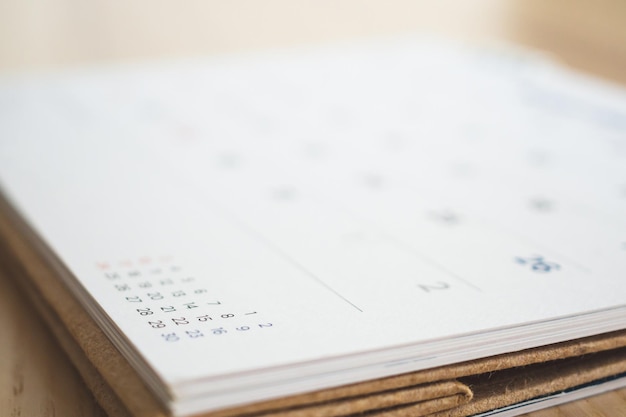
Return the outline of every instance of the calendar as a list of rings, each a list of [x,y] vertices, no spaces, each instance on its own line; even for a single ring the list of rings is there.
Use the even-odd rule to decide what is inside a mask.
[[[626,91],[562,68],[530,53],[507,49],[471,48],[442,41],[402,38],[321,47],[314,49],[120,67],[4,80],[0,89],[0,183],[3,191],[63,272],[64,281],[125,357],[173,412],[186,415],[249,401],[433,367],[625,328],[626,320]]]

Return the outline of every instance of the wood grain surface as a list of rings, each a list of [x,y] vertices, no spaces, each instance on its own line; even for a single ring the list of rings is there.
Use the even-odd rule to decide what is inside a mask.
[[[0,0],[0,74],[54,70],[70,67],[214,54],[324,42],[340,39],[403,33],[436,33],[473,42],[509,42],[543,51],[577,69],[626,85],[626,0],[525,1],[491,0],[426,2],[403,0],[375,1],[235,0],[231,1],[189,0],[182,2],[159,0],[108,0],[83,2],[76,0]],[[0,273],[0,416],[75,416],[100,417],[104,415],[66,357],[10,277]],[[529,414],[533,417],[626,416],[626,389]]]

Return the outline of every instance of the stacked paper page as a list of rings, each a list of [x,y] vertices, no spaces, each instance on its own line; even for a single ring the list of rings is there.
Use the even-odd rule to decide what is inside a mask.
[[[167,407],[181,415],[438,366],[626,328],[626,92],[561,69],[541,59],[507,51],[471,50],[441,42],[399,39],[339,45],[306,51],[286,51],[199,61],[95,70],[6,80],[0,88],[0,185],[24,217],[76,296]]]

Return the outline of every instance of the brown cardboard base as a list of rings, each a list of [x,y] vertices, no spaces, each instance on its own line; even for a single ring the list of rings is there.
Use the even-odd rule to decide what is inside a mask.
[[[441,414],[447,416],[467,416],[499,408],[549,394],[559,392],[616,375],[626,373],[626,347],[612,350],[552,361],[519,368],[514,368],[497,372],[461,378],[462,382],[468,385],[474,393],[474,399],[469,403],[462,405],[447,413]]]
[[[609,376],[626,372],[626,330],[568,342],[402,375],[232,408],[211,413],[215,417],[278,415],[283,417],[368,415],[396,417],[405,416],[465,416],[519,402],[523,400],[557,392]],[[112,416],[156,417],[169,415],[166,410],[60,280],[54,266],[39,253],[28,240],[19,220],[3,202],[0,207],[0,264],[23,287],[74,363],[101,406]]]

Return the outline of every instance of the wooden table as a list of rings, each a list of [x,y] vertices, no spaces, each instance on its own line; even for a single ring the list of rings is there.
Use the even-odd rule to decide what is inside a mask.
[[[506,41],[546,51],[569,65],[619,83],[626,84],[626,2],[619,0],[540,1],[489,0],[428,2],[395,0],[387,1],[343,1],[239,0],[223,2],[204,0],[187,0],[183,2],[148,0],[137,1],[113,0],[82,2],[67,0],[34,1],[16,0],[0,0],[0,73],[55,69],[72,66],[201,55],[312,43],[374,35],[414,32],[442,33],[447,36],[481,42]],[[104,416],[67,358],[10,278],[0,274],[0,414],[8,416]],[[532,417],[626,416],[626,389],[534,413]]]

